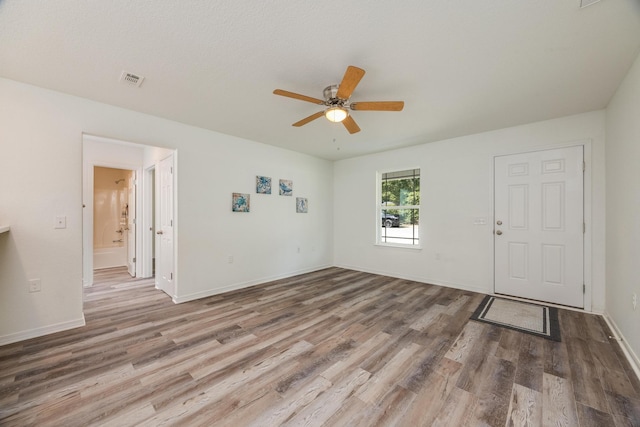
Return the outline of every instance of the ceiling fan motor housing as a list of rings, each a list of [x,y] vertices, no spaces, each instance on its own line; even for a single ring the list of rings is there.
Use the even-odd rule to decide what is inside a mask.
[[[337,97],[337,93],[340,85],[331,85],[324,88],[323,95],[325,99],[325,104],[329,107],[343,107],[348,106],[348,100],[339,98]]]

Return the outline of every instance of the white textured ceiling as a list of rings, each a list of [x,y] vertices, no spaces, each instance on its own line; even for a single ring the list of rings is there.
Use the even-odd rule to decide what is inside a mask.
[[[605,108],[640,49],[640,2],[636,0],[604,0],[580,10],[580,0],[547,0],[525,1],[503,0],[304,1],[296,0],[107,0],[0,0],[0,76],[205,128],[330,159],[337,159]],[[291,124],[319,110],[316,105],[271,94],[276,87],[321,99],[324,86],[339,83],[348,64],[358,66],[367,72],[351,98],[356,101],[404,100],[404,112],[352,112],[362,131],[351,136],[342,126],[322,118],[296,129]],[[146,77],[139,90],[117,82],[123,69]]]

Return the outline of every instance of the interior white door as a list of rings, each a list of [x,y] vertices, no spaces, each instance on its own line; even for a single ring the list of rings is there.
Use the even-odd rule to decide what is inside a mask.
[[[572,147],[495,157],[494,162],[494,205],[495,293],[504,294],[582,308],[584,304],[583,275],[584,230],[583,201],[583,146]]]
[[[136,275],[136,204],[136,171],[131,171],[127,183],[128,187],[127,212],[126,236],[127,242],[127,265],[129,274],[134,278]]]
[[[157,265],[156,267],[158,287],[171,296],[175,296],[174,269],[174,234],[173,225],[174,199],[173,180],[174,156],[171,155],[161,161],[159,167],[159,188],[157,204],[158,204],[158,221],[157,228],[158,241],[156,247],[158,253],[156,255]]]

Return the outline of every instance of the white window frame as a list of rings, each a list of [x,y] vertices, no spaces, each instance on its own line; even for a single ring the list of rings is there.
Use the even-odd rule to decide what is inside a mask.
[[[395,242],[391,243],[382,241],[383,237],[381,221],[383,210],[389,210],[390,207],[381,205],[382,193],[382,179],[384,174],[413,170],[420,170],[419,179],[422,177],[421,168],[416,166],[416,167],[395,168],[393,169],[378,171],[376,174],[376,207],[375,211],[376,215],[376,238],[375,245],[379,246],[392,247],[407,249],[422,249],[422,238],[419,224],[418,227],[418,237],[417,235],[418,244],[408,243],[399,243]],[[399,210],[404,210],[415,209],[420,213],[420,205],[407,205],[403,206],[394,206],[390,209]],[[420,200],[422,200],[422,186],[420,186]]]

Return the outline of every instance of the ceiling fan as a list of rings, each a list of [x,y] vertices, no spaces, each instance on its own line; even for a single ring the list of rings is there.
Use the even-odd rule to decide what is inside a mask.
[[[274,90],[274,94],[326,106],[327,108],[303,119],[293,124],[292,126],[299,127],[304,125],[324,115],[329,120],[333,122],[341,122],[351,135],[361,130],[349,113],[349,110],[360,111],[401,111],[404,106],[404,101],[398,101],[355,102],[349,99],[365,73],[363,69],[353,66],[349,66],[346,71],[340,85],[331,85],[325,88],[323,92],[324,100],[303,95],[279,89]]]

